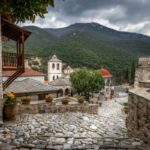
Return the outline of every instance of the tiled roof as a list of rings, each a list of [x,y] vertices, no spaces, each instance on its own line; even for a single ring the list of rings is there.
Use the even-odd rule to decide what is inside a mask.
[[[13,92],[17,94],[22,93],[31,93],[42,92],[55,91],[59,90],[59,89],[50,85],[47,85],[40,82],[36,80],[30,79],[24,79],[26,80],[18,81],[14,81],[4,92],[4,93]]]
[[[60,78],[55,80],[51,82],[50,81],[50,85],[55,86],[71,86],[71,83],[69,79],[67,78]]]
[[[106,68],[101,68],[100,71],[102,74],[104,78],[111,78],[112,76],[109,71],[110,70],[104,69]]]
[[[63,62],[59,59],[58,59],[56,55],[53,55],[49,61],[52,62]]]
[[[27,68],[25,68],[25,72],[20,76],[23,77],[36,76],[44,76],[45,74],[31,69]],[[14,72],[15,71],[3,71],[3,75],[4,77],[8,77],[12,75]]]

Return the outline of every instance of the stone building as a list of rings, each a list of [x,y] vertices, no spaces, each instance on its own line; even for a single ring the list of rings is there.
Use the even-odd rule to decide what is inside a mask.
[[[134,87],[137,88],[142,86],[142,84],[146,84],[145,85],[149,82],[150,82],[150,57],[146,57],[148,58],[139,58],[139,66],[136,70],[135,77]]]
[[[71,95],[71,83],[69,79],[70,78],[61,77],[63,78],[60,78],[51,82],[50,81],[50,85],[54,87],[55,88],[57,88],[61,90],[62,91],[58,93],[61,94],[58,96],[66,96]]]
[[[0,17],[0,125],[2,121],[2,113],[3,108],[2,104],[3,96],[3,89],[5,89],[18,77],[24,72],[24,55],[25,45],[24,47],[25,42],[27,39],[31,34],[32,33],[12,23],[12,20],[6,15],[1,16],[2,14],[1,12]],[[16,52],[14,52],[2,51],[2,40],[6,40],[6,41],[9,39],[15,42],[16,44]],[[4,82],[3,83],[2,76],[2,71],[4,71],[5,70],[12,70],[15,72]],[[4,32],[1,32],[2,31]]]
[[[109,70],[105,69],[106,68],[101,67],[99,71],[101,72],[105,82],[105,86],[104,90],[105,98],[110,98],[111,92],[111,86],[112,82],[111,79],[112,81],[112,76]]]
[[[129,135],[131,136],[140,137],[145,143],[150,144],[150,57],[148,58],[140,58],[139,61],[139,66],[136,71],[135,78],[134,88],[130,90],[129,91],[129,96],[128,100],[129,110],[127,121],[127,126]]]
[[[44,78],[45,74],[44,73],[36,71],[30,68],[25,68],[25,70],[23,74],[16,79],[14,80],[17,81],[22,81],[26,79],[32,79],[40,82],[43,83],[45,82],[45,78],[44,80],[45,76]],[[5,82],[13,73],[13,71],[3,71],[3,82]]]
[[[63,69],[64,64],[63,63],[56,55],[53,55],[49,61],[48,62],[48,81],[49,83],[55,80],[64,77],[62,78],[66,77],[64,78],[70,78],[70,74],[75,71],[69,66],[69,65]]]
[[[1,60],[2,56],[2,42],[1,42],[0,43],[0,126],[2,123],[2,105],[3,93],[2,82],[3,84],[2,79],[2,58]],[[1,15],[0,13],[0,41],[1,41]]]
[[[70,74],[74,72],[74,71],[69,65],[63,70],[65,76],[67,77],[65,78],[70,78]]]
[[[59,59],[58,59],[56,55],[51,56],[53,57],[48,61],[48,81],[50,82],[54,80],[62,77],[62,61]]]
[[[59,88],[60,87],[53,87],[52,85],[48,85],[40,82],[40,81],[29,78],[25,78],[27,79],[16,81],[14,81],[6,90],[5,88],[4,94],[8,94],[6,93],[11,92],[15,93],[16,97],[22,99],[20,98],[29,96],[33,102],[34,101],[45,100],[45,96],[50,94],[51,95],[54,97],[58,97],[60,95],[59,92],[61,92]]]

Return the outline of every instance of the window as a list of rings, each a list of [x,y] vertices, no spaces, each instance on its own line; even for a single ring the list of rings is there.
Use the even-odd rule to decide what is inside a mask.
[[[58,62],[57,66],[57,70],[59,70],[60,66]]]
[[[60,76],[57,76],[57,80],[59,77]]]
[[[53,62],[52,66],[53,70],[55,68],[55,64]]]
[[[55,80],[55,76],[53,76],[53,80]]]

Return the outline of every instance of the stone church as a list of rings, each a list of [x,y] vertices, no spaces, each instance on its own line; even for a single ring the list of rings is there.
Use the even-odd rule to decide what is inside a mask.
[[[74,71],[69,65],[63,69],[63,62],[59,59],[58,59],[56,55],[53,55],[49,61],[48,62],[48,81],[49,83],[57,79],[64,78],[70,78],[70,74],[74,72]]]
[[[59,59],[58,59],[56,55],[55,56],[54,54],[48,62],[48,82],[49,84],[62,90],[62,92],[61,96],[63,96],[70,95],[71,93],[71,89],[70,74],[74,72],[74,71],[69,65],[65,67],[64,66],[63,62]]]

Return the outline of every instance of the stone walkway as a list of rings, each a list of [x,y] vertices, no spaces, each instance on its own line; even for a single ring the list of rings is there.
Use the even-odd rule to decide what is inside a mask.
[[[138,139],[130,139],[127,137],[127,133],[125,125],[125,115],[122,111],[123,106],[119,104],[119,101],[115,102],[115,100],[108,100],[110,101],[105,101],[99,109],[98,115],[85,114],[79,113],[47,114],[25,115],[22,116],[20,122],[12,123],[5,123],[4,127],[0,129],[0,143],[1,149],[12,150],[12,149],[17,150],[27,150],[31,149],[33,150],[67,149],[89,149],[87,150],[96,149],[113,149],[111,150],[118,149],[138,149],[139,145],[143,142]]]

